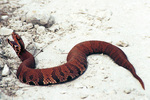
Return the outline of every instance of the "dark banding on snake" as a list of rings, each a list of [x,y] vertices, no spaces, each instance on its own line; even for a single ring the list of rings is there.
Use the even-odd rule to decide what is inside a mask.
[[[18,77],[20,81],[31,85],[47,85],[59,83],[62,83],[75,79],[85,72],[85,71],[87,68],[87,56],[91,54],[96,54],[101,53],[106,54],[112,58],[116,64],[117,64],[130,71],[134,77],[138,80],[143,88],[144,89],[145,89],[144,84],[141,78],[137,75],[135,70],[132,64],[128,61],[127,57],[123,51],[119,48],[109,43],[102,41],[88,41],[82,42],[76,45],[72,48],[68,54],[67,59],[67,63],[66,63],[62,65],[50,68],[44,69],[34,69],[35,67],[35,63],[34,56],[25,49],[23,40],[22,40],[20,36],[14,32],[12,34],[14,41],[10,41],[8,38],[8,42],[13,48],[16,52],[16,53],[21,60],[22,62],[19,67],[17,71],[17,79]]]

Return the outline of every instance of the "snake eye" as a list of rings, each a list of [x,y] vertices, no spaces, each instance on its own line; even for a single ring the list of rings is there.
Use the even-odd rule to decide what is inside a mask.
[[[17,40],[20,40],[22,38],[20,36],[16,35]]]

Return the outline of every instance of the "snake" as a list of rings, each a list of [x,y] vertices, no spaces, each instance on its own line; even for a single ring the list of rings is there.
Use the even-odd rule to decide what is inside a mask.
[[[20,35],[18,35],[14,30],[12,33],[12,37],[14,41],[7,39],[8,43],[9,44],[10,44],[22,62],[19,66],[16,73],[17,78],[22,82],[31,85],[35,85],[42,86],[54,84],[67,82],[75,79],[82,75],[86,70],[88,65],[87,58],[89,55],[94,54],[100,54],[102,53],[108,55],[114,62],[120,66],[121,66],[129,71],[130,71],[134,78],[136,78],[140,83],[143,89],[145,89],[144,83],[141,78],[137,75],[135,69],[131,63],[129,61],[125,53],[118,47],[110,43],[103,41],[94,40],[86,41],[76,44],[70,51],[67,56],[67,62],[61,65],[53,67],[41,69],[37,69],[35,63],[35,59],[33,55],[29,52],[26,49],[23,41]]]

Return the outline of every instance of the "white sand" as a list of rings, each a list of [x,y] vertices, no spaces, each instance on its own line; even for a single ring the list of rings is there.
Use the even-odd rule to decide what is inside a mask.
[[[146,90],[143,90],[141,86],[137,80],[132,76],[130,72],[114,63],[108,56],[104,55],[93,55],[88,58],[88,68],[86,72],[76,80],[67,83],[42,87],[38,86],[32,86],[26,85],[22,83],[17,80],[17,84],[24,87],[15,92],[17,96],[13,97],[9,97],[3,96],[2,99],[7,98],[14,100],[150,100],[150,41],[150,2],[147,0],[83,0],[52,0],[49,2],[46,0],[43,2],[47,4],[42,5],[43,9],[52,12],[56,12],[51,15],[54,17],[57,24],[53,25],[50,29],[54,28],[59,27],[59,31],[54,35],[57,35],[59,39],[54,41],[43,50],[45,51],[41,53],[36,57],[37,67],[40,68],[46,68],[55,66],[66,62],[67,54],[62,53],[68,53],[71,48],[76,44],[83,41],[88,40],[97,40],[106,41],[111,43],[115,45],[120,41],[125,42],[123,43],[130,45],[126,47],[120,47],[127,55],[130,61],[134,66],[138,75],[144,80]],[[21,2],[29,6],[34,8],[35,6],[30,5],[38,5],[43,4],[38,0],[28,0],[28,2]],[[46,37],[45,41],[49,41]]]

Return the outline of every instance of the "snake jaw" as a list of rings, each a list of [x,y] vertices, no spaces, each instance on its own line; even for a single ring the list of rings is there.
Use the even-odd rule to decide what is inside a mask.
[[[9,41],[11,40],[7,39],[8,42],[13,48],[17,54],[18,56],[23,49],[24,49],[24,45],[23,41],[19,35],[14,32],[12,32],[12,39],[13,37],[14,41]]]

